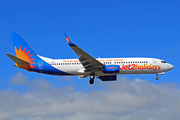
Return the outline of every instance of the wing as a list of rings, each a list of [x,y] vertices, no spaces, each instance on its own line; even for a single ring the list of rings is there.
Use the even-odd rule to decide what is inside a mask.
[[[90,71],[94,72],[97,71],[101,71],[101,69],[103,66],[103,64],[97,60],[87,53],[80,48],[75,44],[73,43],[71,39],[70,39],[66,33],[65,32],[66,39],[69,45],[76,53],[79,57],[79,59],[81,63],[84,67],[85,68],[85,72],[89,72]]]

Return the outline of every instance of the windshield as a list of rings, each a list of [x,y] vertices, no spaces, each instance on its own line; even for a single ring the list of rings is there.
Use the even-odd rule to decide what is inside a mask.
[[[166,61],[161,61],[161,63],[166,63]]]

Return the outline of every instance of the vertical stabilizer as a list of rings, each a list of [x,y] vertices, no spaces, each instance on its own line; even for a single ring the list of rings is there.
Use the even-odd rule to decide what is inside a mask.
[[[36,62],[39,58],[36,54],[29,46],[20,36],[17,32],[13,32],[12,34],[11,32],[11,36],[13,41],[15,51],[17,58],[19,58],[29,63],[30,64],[30,68],[34,68],[36,67],[35,63],[36,65]]]

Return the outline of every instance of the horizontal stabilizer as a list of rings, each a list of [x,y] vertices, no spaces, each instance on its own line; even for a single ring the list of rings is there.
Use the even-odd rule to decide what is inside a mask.
[[[16,64],[29,64],[29,63],[21,59],[14,56],[10,54],[6,53],[6,55],[12,59]]]

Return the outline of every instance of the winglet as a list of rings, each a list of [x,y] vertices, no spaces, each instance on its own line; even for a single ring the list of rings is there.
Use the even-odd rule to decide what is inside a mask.
[[[75,46],[75,45],[66,33],[65,34],[65,35],[67,42],[70,46]]]

